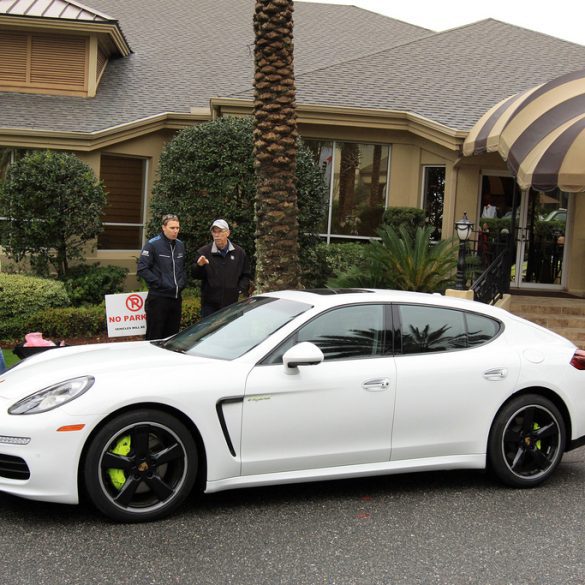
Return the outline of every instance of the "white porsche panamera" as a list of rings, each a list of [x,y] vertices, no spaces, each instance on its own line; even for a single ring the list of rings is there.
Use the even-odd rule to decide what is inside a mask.
[[[107,516],[122,521],[145,521],[163,517],[175,509],[195,487],[210,492],[241,487],[429,470],[491,468],[502,482],[515,487],[536,487],[553,473],[564,453],[585,443],[585,354],[569,341],[545,329],[494,307],[438,295],[372,290],[285,291],[253,297],[209,317],[166,340],[58,348],[28,358],[0,376],[0,491],[38,500],[76,504],[84,494]]]

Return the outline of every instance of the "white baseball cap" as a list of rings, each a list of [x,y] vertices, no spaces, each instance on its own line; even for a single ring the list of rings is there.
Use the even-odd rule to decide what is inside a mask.
[[[229,230],[229,226],[227,222],[223,219],[218,219],[213,222],[211,229],[215,228],[213,227],[217,227],[223,230]]]

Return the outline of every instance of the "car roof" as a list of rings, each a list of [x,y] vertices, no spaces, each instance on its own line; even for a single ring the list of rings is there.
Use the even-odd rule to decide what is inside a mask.
[[[505,310],[475,301],[442,295],[438,293],[426,293],[385,289],[363,289],[320,289],[298,290],[286,290],[267,293],[262,296],[272,296],[307,303],[320,308],[324,308],[346,304],[377,302],[390,303],[412,303],[430,305],[435,305],[478,312],[498,318],[505,318],[509,313]]]

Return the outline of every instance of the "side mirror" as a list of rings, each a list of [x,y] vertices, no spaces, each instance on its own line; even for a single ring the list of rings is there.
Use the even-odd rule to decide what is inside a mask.
[[[315,344],[308,342],[302,342],[289,349],[283,356],[283,362],[286,373],[294,373],[298,371],[297,368],[302,365],[306,366],[311,365],[317,365],[324,360],[324,354]]]

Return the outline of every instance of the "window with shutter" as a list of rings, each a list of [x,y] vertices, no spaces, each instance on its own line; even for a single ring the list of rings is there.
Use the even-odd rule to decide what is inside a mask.
[[[108,199],[103,222],[105,231],[98,237],[98,250],[139,250],[142,245],[144,222],[143,218],[145,165],[144,159],[103,155],[101,159],[101,170],[100,177],[104,182],[108,195]]]
[[[89,36],[34,33],[0,30],[0,90],[83,95],[87,94],[88,80],[88,62]]]

